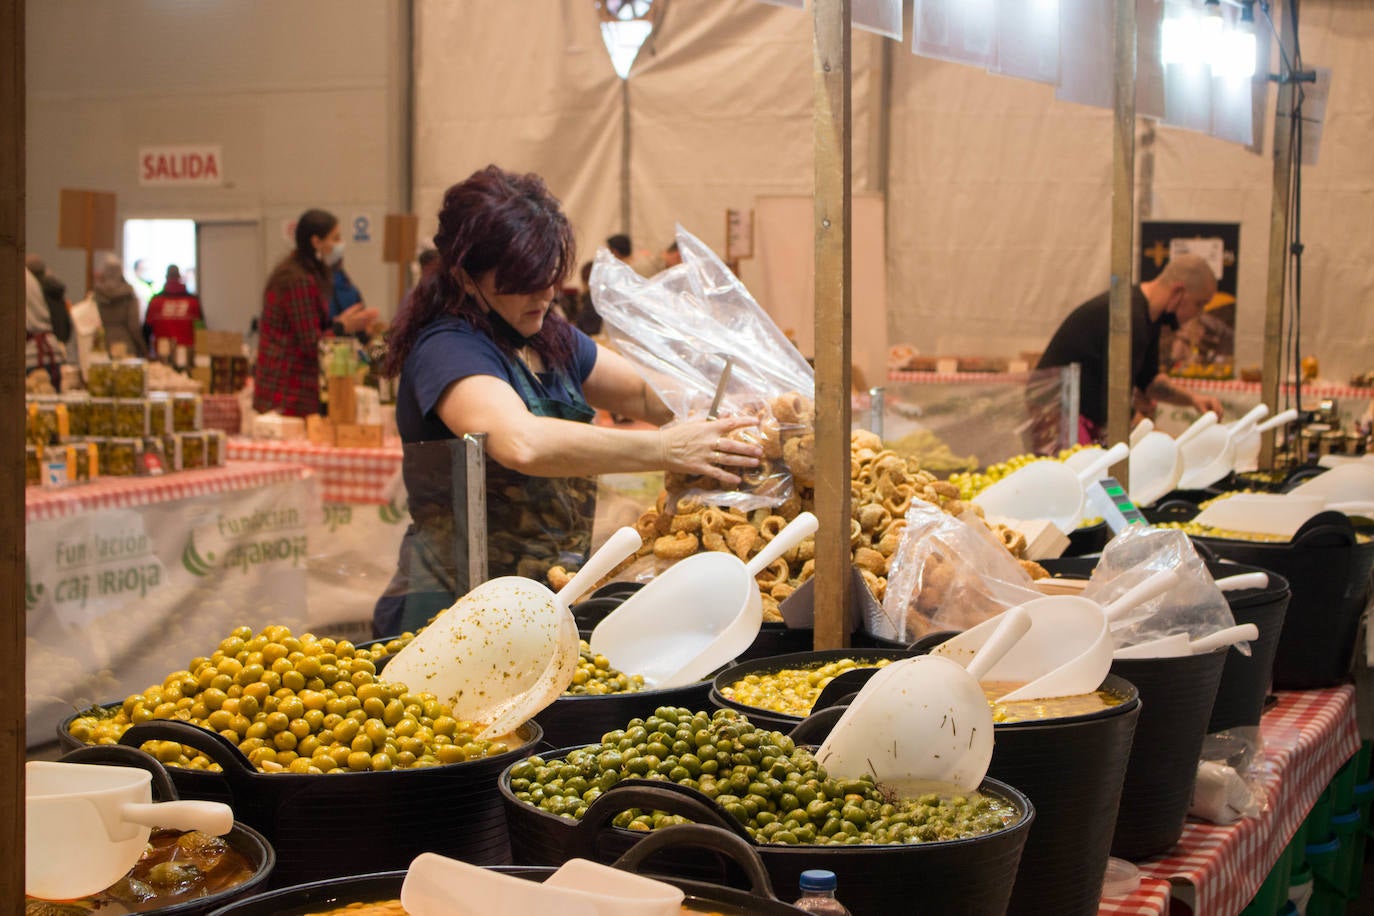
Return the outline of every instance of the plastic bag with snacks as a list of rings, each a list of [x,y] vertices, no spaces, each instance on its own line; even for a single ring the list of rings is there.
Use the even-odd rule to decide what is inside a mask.
[[[912,499],[896,553],[891,558],[881,613],[864,622],[868,632],[880,638],[911,642],[934,630],[965,630],[1015,605],[1041,597],[1032,584],[1031,574],[976,514],[957,518],[924,500]]]
[[[1113,623],[1113,637],[1119,648],[1184,633],[1191,641],[1235,625],[1229,605],[1186,534],[1178,530],[1129,526],[1108,543],[1082,595],[1106,605],[1159,570],[1172,569],[1179,575],[1180,583],[1166,593],[1140,605],[1125,618]],[[1239,642],[1235,648],[1245,655],[1250,655],[1249,642]]]
[[[810,366],[725,265],[707,246],[679,226],[676,238],[683,262],[647,279],[603,249],[598,253],[590,280],[592,299],[617,350],[632,362],[674,414],[675,422],[707,416],[728,360],[731,368],[719,414],[757,416],[758,427],[740,429],[730,435],[761,445],[764,454],[759,468],[746,472],[738,490],[723,493],[712,479],[669,474],[665,487],[676,496],[698,496],[710,504],[746,510],[782,504],[797,488],[814,485],[814,376]]]

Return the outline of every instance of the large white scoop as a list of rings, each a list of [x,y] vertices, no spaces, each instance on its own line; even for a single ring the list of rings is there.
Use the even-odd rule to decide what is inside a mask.
[[[1237,437],[1235,446],[1234,469],[1240,472],[1257,470],[1259,453],[1261,448],[1261,437],[1263,433],[1291,422],[1298,418],[1300,412],[1291,408],[1257,424]]]
[[[28,895],[49,900],[73,900],[101,892],[123,877],[141,859],[152,827],[200,831],[222,836],[233,828],[233,812],[225,803],[201,801],[151,802],[151,776],[148,771],[129,767],[37,761],[25,765],[25,890]]]
[[[693,683],[740,655],[755,640],[762,625],[762,603],[754,577],[816,530],[818,523],[814,514],[803,511],[746,564],[732,554],[721,552],[698,553],[675,563],[605,617],[594,629],[590,641],[592,652],[603,655],[619,670],[643,676],[646,686],[663,688]]]
[[[1268,406],[1260,403],[1234,424],[1227,426],[1214,426],[1205,430],[1182,446],[1184,469],[1179,485],[1185,489],[1204,489],[1221,480],[1234,470],[1237,442],[1268,413]]]
[[[1066,534],[1075,530],[1082,518],[1085,499],[1084,489],[1106,469],[1129,454],[1129,445],[1120,443],[1096,455],[1085,467],[1075,470],[1058,461],[1048,460],[1031,462],[979,493],[972,501],[982,507],[987,516],[1017,520],[1048,520]]]
[[[1176,586],[1179,576],[1172,570],[1162,570],[1146,579],[1105,607],[1080,595],[1063,595],[1038,598],[1021,605],[1032,621],[1030,631],[987,672],[986,680],[1025,683],[1000,698],[1004,702],[1077,695],[1095,691],[1109,672],[1114,647],[1108,625],[1134,607]],[[995,634],[1001,614],[954,637],[931,650],[935,654],[958,660],[974,655]]]
[[[401,905],[409,916],[487,916],[494,913],[548,913],[560,916],[678,916],[685,894],[673,885],[583,859],[571,859],[542,882],[531,881],[431,853],[423,853],[411,862],[401,889]]]
[[[1361,462],[1333,468],[1315,476],[1293,488],[1288,494],[1295,496],[1318,496],[1330,503],[1361,502],[1374,501],[1374,465]]]
[[[996,629],[966,669],[956,661],[932,654],[896,661],[871,677],[835,725],[816,754],[817,761],[832,773],[854,778],[870,773],[877,783],[903,797],[913,797],[923,792],[951,787],[960,792],[972,791],[982,782],[991,760],[994,734],[992,712],[978,680],[995,660],[1013,647],[1030,629],[1030,618],[1017,607],[1001,615]]]
[[[1154,430],[1151,421],[1145,419],[1132,434],[1129,470],[1129,483],[1128,490],[1133,500],[1140,506],[1150,506],[1175,489],[1183,472],[1183,461],[1177,441],[1165,433]]]
[[[455,718],[483,724],[483,738],[508,734],[552,702],[570,685],[579,656],[577,626],[568,606],[641,545],[643,539],[629,526],[614,533],[557,595],[536,581],[520,577],[500,577],[479,585],[438,616],[388,663],[384,679],[437,695],[440,701],[452,706]]]
[[[1238,493],[1227,498],[1214,501],[1193,518],[1195,524],[1230,531],[1276,535],[1289,539],[1313,516],[1328,508],[1326,499],[1321,495]]]
[[[1170,657],[1204,653],[1220,647],[1258,639],[1258,628],[1252,624],[1243,624],[1222,629],[1197,639],[1191,639],[1188,633],[1173,634],[1133,645],[1115,648],[1114,655],[1116,659]],[[1268,588],[1269,576],[1265,571],[1239,574],[1214,581],[1219,591],[1225,592]]]

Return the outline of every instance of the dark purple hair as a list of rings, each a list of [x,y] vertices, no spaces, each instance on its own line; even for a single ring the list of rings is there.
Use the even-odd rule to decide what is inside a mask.
[[[465,293],[457,277],[459,267],[474,279],[493,270],[495,287],[501,294],[524,294],[561,286],[575,264],[575,243],[570,223],[540,177],[533,174],[513,174],[491,165],[446,190],[439,216],[439,229],[433,239],[442,267],[421,281],[398,315],[390,336],[384,374],[398,376],[421,331],[444,315],[457,315],[494,340],[502,350],[513,355],[520,343],[509,334],[497,331],[475,298]],[[548,368],[567,368],[572,362],[573,333],[569,324],[550,310],[539,332],[527,341]]]

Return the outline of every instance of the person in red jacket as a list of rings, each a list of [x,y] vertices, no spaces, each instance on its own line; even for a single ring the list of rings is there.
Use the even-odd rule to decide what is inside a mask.
[[[187,290],[176,265],[168,265],[166,272],[166,281],[163,289],[150,300],[143,327],[150,353],[158,353],[158,340],[165,339],[170,341],[170,353],[178,344],[191,348],[194,344],[194,330],[205,326],[203,311],[198,297]]]

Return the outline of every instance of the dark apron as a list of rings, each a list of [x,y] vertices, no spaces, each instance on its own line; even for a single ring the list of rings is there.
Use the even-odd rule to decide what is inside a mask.
[[[402,541],[398,570],[374,609],[373,633],[378,639],[417,629],[479,583],[469,583],[466,495],[466,445],[460,438],[403,445],[403,475],[407,486],[412,521]],[[579,569],[589,552],[595,509],[596,479],[529,477],[486,459],[487,546],[489,578],[516,574],[543,582],[550,566]],[[540,382],[523,362],[506,355],[516,391],[533,415],[589,423],[595,413],[563,370],[544,374],[544,387],[555,388],[567,401],[540,396]]]

